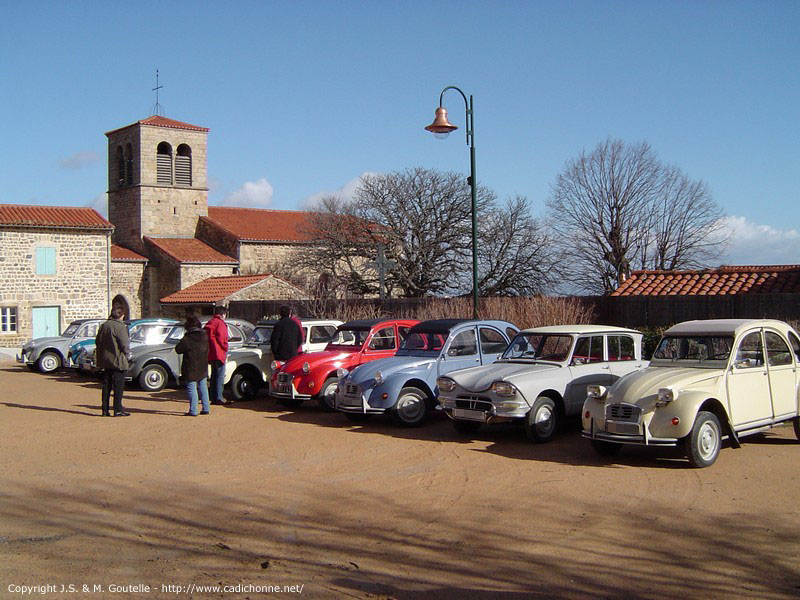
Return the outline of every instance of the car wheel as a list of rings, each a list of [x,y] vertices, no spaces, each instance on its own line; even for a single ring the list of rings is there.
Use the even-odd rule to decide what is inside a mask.
[[[374,415],[363,413],[356,413],[344,412],[345,416],[351,421],[361,423],[368,421]]]
[[[712,413],[705,411],[701,411],[697,415],[691,431],[684,441],[686,455],[691,465],[696,468],[710,467],[716,460],[719,454],[721,446],[721,428],[718,418]]]
[[[162,366],[155,364],[145,366],[138,376],[138,383],[142,390],[153,392],[160,391],[166,387],[167,379],[167,375],[166,371]]]
[[[230,384],[231,394],[234,400],[238,401],[251,399],[255,397],[259,388],[259,384],[251,373],[236,372],[232,377]]]
[[[549,442],[555,437],[558,427],[558,411],[554,401],[550,398],[541,396],[536,399],[533,406],[526,417],[525,424],[526,435],[530,441],[541,443]]]
[[[458,420],[454,420],[452,421],[455,431],[464,435],[473,434],[478,431],[482,423],[478,421]]]
[[[330,377],[325,380],[317,397],[318,402],[323,409],[329,412],[335,411],[335,393],[338,382],[338,378],[334,377]]]
[[[61,367],[61,359],[59,355],[53,352],[43,352],[37,361],[37,368],[42,373],[51,373]]]
[[[406,427],[413,427],[421,425],[425,419],[428,411],[427,400],[426,394],[421,390],[415,387],[404,387],[399,394],[398,399],[392,412],[393,419],[398,425]]]
[[[597,454],[601,456],[611,456],[616,454],[620,451],[622,444],[614,442],[610,442],[599,440],[591,440],[590,442],[592,447]]]

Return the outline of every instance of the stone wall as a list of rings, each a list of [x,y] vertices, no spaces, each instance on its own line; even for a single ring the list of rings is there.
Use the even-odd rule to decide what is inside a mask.
[[[251,273],[269,273],[276,272],[280,274],[292,271],[293,260],[292,256],[298,249],[298,245],[242,242],[240,249],[240,272],[244,274]]]
[[[239,243],[238,238],[207,223],[201,220],[197,222],[196,237],[217,250],[229,256],[239,259]]]
[[[141,318],[145,315],[146,293],[144,273],[146,262],[111,261],[111,291],[112,298],[118,295],[123,296],[129,305],[129,315],[131,319]]]
[[[42,229],[2,228],[0,232],[0,306],[17,308],[17,332],[13,334],[0,334],[0,347],[16,347],[30,339],[33,331],[32,319],[33,307],[58,307],[60,314],[60,327],[61,331],[72,319],[106,317],[109,312],[108,268],[109,238],[105,232],[91,232],[57,229]],[[56,248],[55,275],[36,275],[36,247]]]
[[[274,277],[270,277],[255,285],[246,288],[229,296],[225,301],[240,300],[298,300],[307,298],[302,290],[280,279]]]
[[[180,274],[179,289],[184,289],[201,281],[211,277],[222,277],[234,275],[234,271],[235,265],[214,265],[210,264],[194,265],[183,264],[180,268]]]

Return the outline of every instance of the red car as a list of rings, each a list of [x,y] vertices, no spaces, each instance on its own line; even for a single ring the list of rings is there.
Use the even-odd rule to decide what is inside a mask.
[[[288,406],[299,406],[302,401],[314,398],[327,410],[333,410],[335,390],[339,377],[344,374],[342,370],[351,371],[360,364],[394,355],[411,327],[420,321],[411,319],[373,319],[350,321],[339,326],[324,351],[297,355],[283,364],[273,363],[273,373],[271,383],[271,394]]]

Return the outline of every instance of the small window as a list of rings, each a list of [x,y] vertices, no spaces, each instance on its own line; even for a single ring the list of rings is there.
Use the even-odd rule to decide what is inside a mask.
[[[56,275],[56,249],[52,247],[37,247],[35,255],[35,271],[37,275]]]
[[[624,336],[608,336],[608,343],[609,361],[628,361],[635,360],[635,345],[632,337],[623,335]]]
[[[117,187],[123,187],[125,184],[125,161],[122,148],[121,146],[118,146],[116,150],[116,169],[117,182],[116,180]]]
[[[800,339],[793,333],[789,331],[789,339],[793,350],[797,360],[800,361]]]
[[[17,333],[17,307],[0,307],[0,333]]]
[[[736,368],[742,369],[760,367],[764,366],[763,348],[760,331],[756,331],[748,334],[741,340],[736,356],[735,363]]]
[[[790,365],[793,363],[791,351],[783,338],[775,332],[767,331],[765,335],[766,342],[767,356],[769,366],[781,366]]]
[[[576,344],[575,350],[573,354],[572,364],[576,365],[603,362],[603,336],[592,336],[590,337],[581,337]]]
[[[457,334],[450,344],[449,348],[447,352],[448,356],[469,356],[477,354],[477,343],[474,329],[468,329]]]
[[[185,144],[180,144],[177,149],[177,154],[175,158],[175,181],[176,185],[188,186],[192,186],[192,161],[191,148]]]
[[[161,142],[157,147],[157,183],[159,184],[172,185],[172,150],[171,145],[165,142]]]
[[[401,342],[405,340],[410,330],[410,327],[406,326],[399,326],[398,328],[398,332],[400,339]]]
[[[369,344],[369,349],[374,350],[390,350],[396,348],[394,328],[390,326],[381,329],[374,334]]]
[[[126,145],[125,154],[125,181],[127,185],[132,185],[133,181],[133,163],[132,150],[132,146],[130,143]]]
[[[499,354],[505,351],[508,344],[506,340],[500,332],[494,329],[482,327],[480,329],[481,352],[485,355],[488,354]]]
[[[311,328],[310,343],[326,343],[332,338],[336,331],[336,327],[332,325],[319,326],[312,326]]]

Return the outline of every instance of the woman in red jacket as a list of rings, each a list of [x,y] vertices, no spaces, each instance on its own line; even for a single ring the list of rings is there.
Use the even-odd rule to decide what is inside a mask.
[[[208,360],[211,367],[210,395],[212,404],[224,404],[223,391],[225,376],[225,366],[228,347],[228,329],[224,319],[227,313],[226,306],[215,306],[213,317],[206,323],[204,328],[208,336]]]

